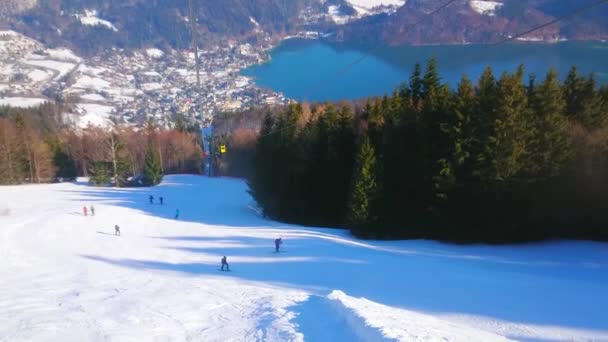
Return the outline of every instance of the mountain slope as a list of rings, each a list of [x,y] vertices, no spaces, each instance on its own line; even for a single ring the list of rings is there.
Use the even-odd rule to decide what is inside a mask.
[[[215,0],[196,0],[197,14],[201,44],[224,42],[228,38],[258,42],[269,42],[302,31],[318,31],[331,34],[334,40],[389,44],[488,43],[497,41],[565,14],[594,1],[584,0],[573,2],[558,0],[458,0],[430,19],[426,15],[446,2],[442,0],[231,0],[229,4]],[[153,46],[180,49],[187,48],[191,45],[188,0],[165,1],[157,0],[32,0],[22,1],[10,0],[0,6],[0,29],[12,29],[34,38],[50,46],[67,46],[86,55],[94,54],[108,48],[137,48]],[[573,39],[608,39],[608,6],[606,5],[584,14],[537,32],[529,38],[540,40]],[[419,25],[411,26],[420,21]]]
[[[383,43],[392,45],[411,44],[472,43],[493,43],[540,25],[560,16],[571,13],[575,9],[590,4],[594,0],[586,0],[574,2],[567,2],[559,0],[458,0],[432,16],[427,15],[445,4],[445,0],[410,0],[394,14],[367,18],[338,28],[336,39],[346,41],[361,41],[369,43]],[[602,40],[608,38],[608,4],[576,17],[545,28],[524,38],[533,40],[592,39]]]

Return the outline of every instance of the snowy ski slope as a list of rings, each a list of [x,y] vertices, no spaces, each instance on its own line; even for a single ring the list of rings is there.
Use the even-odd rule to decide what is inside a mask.
[[[555,340],[608,341],[608,244],[585,242],[558,242],[513,246],[456,246],[427,241],[370,242],[353,239],[346,231],[297,227],[266,220],[258,215],[242,180],[170,175],[160,186],[150,189],[97,189],[83,183],[0,187],[0,341],[406,341],[495,341],[518,340],[551,341]],[[232,272],[219,272],[220,256],[227,255]],[[274,253],[273,239],[283,236],[285,252]],[[165,206],[148,204],[149,194],[165,197]],[[95,205],[96,217],[82,215],[82,205]],[[113,236],[115,223],[121,227],[122,237]],[[172,218],[177,207],[182,212],[179,222]]]

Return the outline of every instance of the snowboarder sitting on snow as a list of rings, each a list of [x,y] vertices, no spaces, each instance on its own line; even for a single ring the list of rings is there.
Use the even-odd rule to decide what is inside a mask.
[[[150,194],[149,199],[150,204],[153,204],[154,202],[154,197],[155,196],[151,195]]]
[[[120,229],[121,228],[117,225],[115,225],[115,235],[117,236],[121,236]]]
[[[221,260],[221,271],[224,271],[224,267],[226,267],[226,270],[229,271],[230,271],[228,261],[227,263],[227,258],[228,257],[224,256],[223,257]]]
[[[87,207],[85,206],[83,206],[83,212],[84,216],[88,216],[87,211]]]
[[[282,238],[277,238],[279,239],[275,239],[275,248],[276,252],[279,252],[280,245],[282,244]]]

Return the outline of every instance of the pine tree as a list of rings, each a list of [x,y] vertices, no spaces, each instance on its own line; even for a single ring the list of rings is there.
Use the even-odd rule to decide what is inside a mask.
[[[271,114],[267,113],[264,118],[261,130],[259,134],[252,163],[253,165],[253,172],[248,182],[249,192],[263,210],[264,216],[274,216],[276,213],[276,206],[273,199],[276,195],[273,188],[274,180],[274,174],[281,167],[275,164],[273,158],[273,152],[276,147],[274,139],[275,135],[272,134],[275,127],[275,121]]]
[[[350,227],[358,231],[368,228],[369,229],[368,225],[373,221],[373,216],[372,208],[378,186],[376,176],[376,158],[374,150],[368,137],[366,135],[360,147],[356,158],[350,194],[347,219]]]
[[[104,186],[110,182],[110,167],[107,162],[97,161],[93,163],[91,170],[89,170],[90,178],[90,183],[96,186]]]
[[[148,186],[152,186],[157,185],[162,181],[163,175],[160,162],[160,158],[157,151],[156,146],[151,142],[149,142],[146,151],[144,165],[144,184]]]

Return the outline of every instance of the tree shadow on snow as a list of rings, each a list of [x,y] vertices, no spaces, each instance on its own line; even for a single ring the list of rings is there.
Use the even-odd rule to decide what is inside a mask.
[[[412,254],[406,257],[395,252],[363,248],[357,243],[339,243],[322,234],[315,238],[304,234],[300,236],[296,233],[285,238],[284,252],[275,253],[271,236],[267,239],[228,232],[226,236],[192,236],[150,237],[163,241],[159,247],[178,251],[189,257],[195,256],[196,262],[174,263],[158,260],[132,259],[115,259],[98,256],[84,255],[86,259],[141,271],[177,272],[192,276],[222,276],[307,290],[322,297],[337,288],[351,296],[362,297],[383,304],[431,313],[475,315],[519,323],[603,330],[608,329],[608,323],[605,319],[608,309],[608,296],[600,296],[603,286],[608,283],[608,276],[578,271],[578,265],[527,265],[500,263],[489,260],[441,257],[424,254]],[[221,255],[227,255],[232,272],[219,272]],[[582,281],[567,283],[568,277],[579,277]],[[310,316],[300,317],[305,325]],[[307,305],[322,305],[316,302]]]

